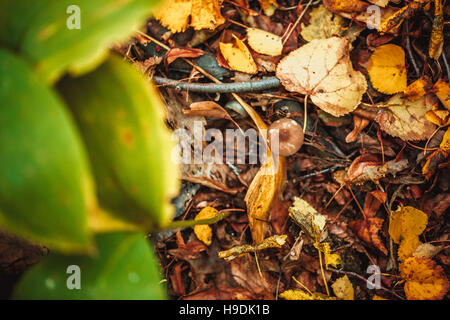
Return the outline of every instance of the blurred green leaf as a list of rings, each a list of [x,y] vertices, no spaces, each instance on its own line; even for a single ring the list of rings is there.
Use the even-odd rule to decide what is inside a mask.
[[[83,136],[93,168],[100,206],[113,213],[117,218],[134,223],[147,230],[155,226],[165,226],[172,220],[173,208],[169,202],[178,192],[178,182],[179,168],[171,158],[175,144],[164,122],[163,111],[164,107],[155,89],[136,69],[118,57],[112,56],[95,71],[79,78],[62,80],[58,87],[71,110]]]
[[[98,253],[95,257],[52,255],[48,256],[40,263],[29,270],[20,281],[15,290],[13,298],[18,299],[157,299],[165,299],[165,288],[160,282],[161,278],[159,272],[157,261],[143,234],[135,233],[109,233],[96,236],[96,242],[98,249]],[[68,289],[67,284],[76,284],[75,276],[80,275],[81,289]],[[72,265],[79,266],[79,271],[67,273],[67,268]]]
[[[79,74],[92,70],[103,61],[110,46],[118,41],[125,40],[133,30],[148,17],[157,0],[138,0],[116,1],[92,0],[12,0],[2,0],[0,4],[0,18],[4,17],[6,24],[5,31],[0,32],[0,38],[7,38],[0,42],[19,47],[20,53],[33,64],[35,70],[40,78],[50,83],[55,82],[61,74],[67,70],[75,74]],[[80,29],[69,29],[66,21],[73,22],[72,15],[78,13],[67,9],[72,5],[78,6],[80,15]],[[20,40],[20,45],[16,44]]]
[[[66,251],[85,251],[89,243],[89,237],[87,219],[88,211],[96,207],[95,197],[91,178],[87,167],[86,156],[73,122],[62,101],[48,88],[39,81],[26,63],[6,51],[0,49],[0,209],[0,226],[15,233],[43,243],[55,249]]]

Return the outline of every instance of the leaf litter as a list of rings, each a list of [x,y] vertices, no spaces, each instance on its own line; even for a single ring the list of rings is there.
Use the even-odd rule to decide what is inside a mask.
[[[182,164],[183,184],[177,203],[176,221],[208,219],[225,210],[232,210],[223,219],[212,225],[200,225],[171,232],[163,238],[155,237],[155,246],[168,281],[171,298],[232,299],[270,299],[319,300],[448,299],[448,273],[450,266],[446,212],[450,206],[449,163],[450,147],[448,62],[441,52],[448,53],[447,35],[440,36],[438,23],[431,31],[421,27],[429,23],[426,14],[448,17],[448,4],[440,11],[418,5],[418,1],[358,1],[328,0],[310,5],[295,0],[273,1],[174,0],[163,2],[139,34],[127,44],[113,48],[142,69],[170,81],[158,87],[167,105],[168,123],[172,129],[184,128],[193,134],[197,120],[201,124],[200,133],[213,128],[225,133],[227,129],[243,130],[254,129],[262,136],[270,156],[256,164],[225,162],[218,163]],[[274,121],[287,118],[296,121],[304,128],[304,144],[297,152],[286,157],[272,155],[266,131]],[[382,274],[383,290],[368,290],[366,268],[371,265],[378,265]],[[221,83],[237,85],[238,90],[231,93],[217,93],[189,88],[191,82],[205,87]],[[380,28],[374,28],[368,8],[372,3],[380,7]],[[252,88],[252,82],[269,78],[272,84],[250,91],[238,87]],[[176,90],[174,84],[187,83],[184,90]],[[254,151],[245,148],[246,158]],[[224,153],[215,158],[227,159]]]

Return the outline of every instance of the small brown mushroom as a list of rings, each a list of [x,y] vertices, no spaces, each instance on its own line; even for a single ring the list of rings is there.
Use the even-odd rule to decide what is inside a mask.
[[[295,120],[287,118],[282,118],[272,123],[269,128],[268,133],[269,142],[273,151],[276,152],[276,147],[275,143],[279,142],[278,143],[278,154],[282,156],[289,156],[297,152],[303,144],[304,140],[304,135],[302,127],[298,124]],[[277,142],[276,133],[278,133],[278,140]]]

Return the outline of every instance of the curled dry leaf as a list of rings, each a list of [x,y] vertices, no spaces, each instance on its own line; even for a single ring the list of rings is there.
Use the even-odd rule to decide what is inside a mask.
[[[162,25],[167,27],[170,31],[175,33],[185,31],[188,27],[192,27],[196,30],[207,29],[214,29],[225,22],[224,18],[221,14],[219,0],[164,0],[162,3],[154,13],[154,17],[161,22]]]
[[[368,87],[364,76],[359,71],[355,71],[352,66],[349,55],[349,42],[346,38],[334,37],[328,39],[313,40],[309,43],[292,52],[280,61],[277,68],[276,75],[287,90],[310,96],[313,103],[325,111],[335,116],[340,116],[348,113],[354,110],[359,104],[363,95]]]
[[[404,91],[407,85],[407,74],[405,64],[405,54],[403,49],[399,46],[392,44],[387,44],[377,48],[370,58],[368,63],[367,70],[373,87],[380,92],[387,94],[392,94]]]
[[[354,288],[347,275],[337,279],[331,286],[336,297],[342,300],[354,300]]]
[[[210,226],[208,225],[195,225],[194,228],[194,232],[198,239],[208,246],[211,244],[212,236],[212,230]],[[195,220],[199,220],[208,219],[215,217],[218,213],[218,210],[212,207],[205,207],[199,212],[195,218]]]
[[[289,209],[289,215],[292,219],[302,230],[307,236],[309,241],[316,242],[320,242],[324,231],[326,223],[326,219],[324,215],[318,213],[309,203],[302,199],[295,197],[293,205]]]
[[[214,118],[231,120],[232,118],[224,108],[217,103],[213,101],[202,101],[198,102],[195,102],[190,105],[188,110],[182,110],[183,114],[190,116],[201,116]]]
[[[248,42],[249,46],[255,51],[261,54],[272,56],[277,56],[281,55],[283,48],[282,39],[278,36],[269,32],[260,29],[252,28],[247,29]]]
[[[388,102],[389,107],[380,109],[375,119],[375,121],[379,123],[381,129],[392,136],[400,138],[404,140],[424,140],[430,137],[437,127],[426,119],[426,113],[432,109],[432,104],[429,100],[422,97],[415,101],[410,101],[401,94],[396,94]]]
[[[377,232],[380,231],[384,220],[380,218],[368,218],[364,220],[350,221],[349,226],[357,232],[358,237],[367,243],[372,245],[386,255],[387,255],[387,250]]]
[[[345,140],[347,143],[351,143],[356,141],[360,133],[363,129],[367,127],[370,122],[370,120],[354,115],[353,116],[354,127],[353,130],[346,136]]]
[[[170,64],[174,61],[179,58],[196,58],[201,56],[205,54],[202,50],[193,48],[173,48],[168,51],[164,57],[166,70]]]
[[[229,261],[242,256],[248,253],[259,251],[269,248],[281,248],[285,243],[288,235],[275,235],[264,239],[261,243],[254,245],[242,245],[233,247],[228,250],[218,252],[218,257]]]
[[[438,300],[443,299],[449,288],[449,282],[441,266],[438,265],[433,261],[429,259],[412,257],[405,260],[399,267],[400,272],[403,279],[406,280],[405,289],[405,293],[408,300]]]
[[[234,35],[233,34],[234,43],[225,43],[221,42],[219,43],[220,51],[223,57],[226,61],[230,68],[233,70],[251,74],[256,74],[258,70],[257,66],[249,50],[241,40]]]
[[[309,42],[315,39],[326,39],[336,35],[344,37],[348,39],[351,44],[363,29],[363,28],[355,24],[351,24],[348,28],[346,25],[345,19],[338,15],[334,14],[322,5],[320,6],[311,10],[310,17],[310,24],[306,27],[302,22],[302,28],[301,35],[305,40]]]

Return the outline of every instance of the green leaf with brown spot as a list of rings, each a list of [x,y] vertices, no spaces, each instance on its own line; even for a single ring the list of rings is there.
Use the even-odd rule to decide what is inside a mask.
[[[7,51],[0,50],[0,135],[0,227],[34,241],[41,242],[53,249],[67,252],[87,250],[89,243],[89,237],[87,219],[88,211],[96,207],[95,196],[84,150],[73,122],[64,104],[54,92],[39,81],[27,64]]]
[[[171,158],[175,142],[164,122],[163,111],[164,107],[155,89],[136,69],[118,57],[112,56],[95,71],[82,77],[62,81],[58,87],[73,114],[85,142],[95,178],[100,205],[117,218],[136,224],[145,229],[166,225],[172,220],[173,208],[169,200],[178,193],[178,176],[179,168]]]

